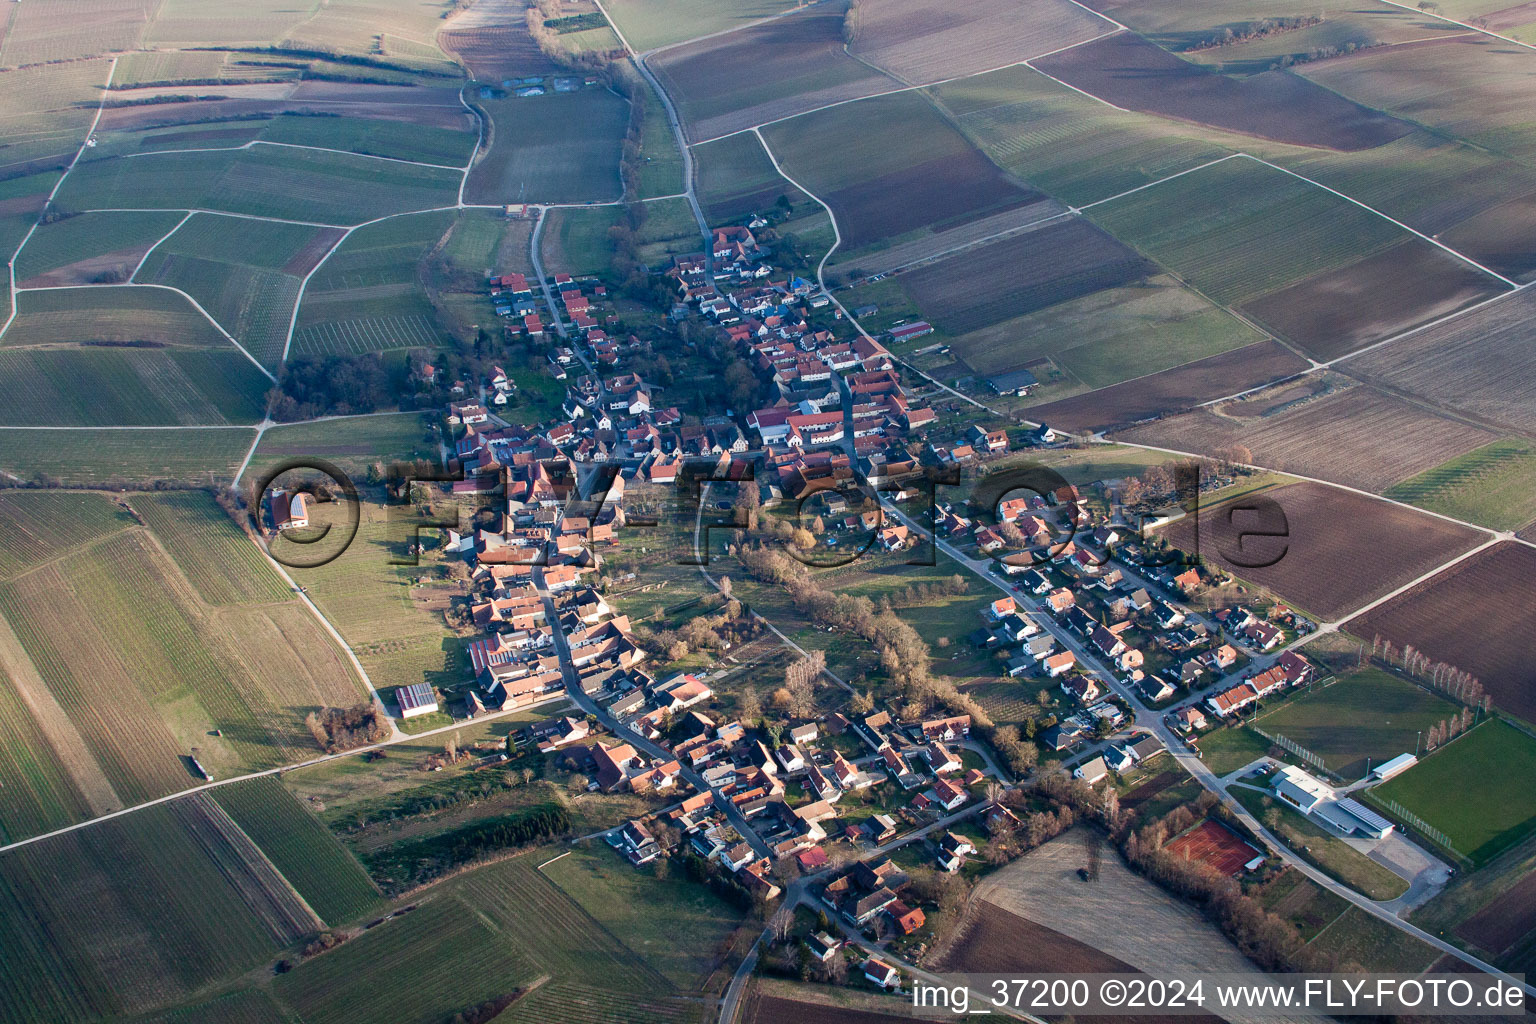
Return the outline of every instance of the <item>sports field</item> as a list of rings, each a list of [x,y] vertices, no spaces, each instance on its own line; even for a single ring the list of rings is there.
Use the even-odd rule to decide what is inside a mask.
[[[1483,723],[1424,759],[1407,771],[1368,791],[1378,806],[1394,800],[1447,835],[1458,852],[1481,864],[1536,830],[1536,791],[1527,783],[1536,771],[1536,739],[1500,719]]]
[[[1508,438],[1492,443],[1451,459],[1395,486],[1386,492],[1387,496],[1411,503],[1428,510],[1501,530],[1517,530],[1536,520],[1536,447],[1524,439]]]
[[[1378,668],[1366,668],[1348,675],[1327,686],[1310,688],[1261,715],[1254,723],[1267,732],[1282,735],[1323,758],[1327,767],[1348,779],[1363,778],[1370,767],[1419,748],[1421,733],[1460,710],[1458,706],[1442,697]]]
[[[465,188],[465,201],[482,203],[615,201],[621,197],[619,166],[621,143],[628,116],[628,104],[616,94],[595,85],[569,93],[551,92],[545,96],[475,99],[490,121],[489,147],[472,169]]]

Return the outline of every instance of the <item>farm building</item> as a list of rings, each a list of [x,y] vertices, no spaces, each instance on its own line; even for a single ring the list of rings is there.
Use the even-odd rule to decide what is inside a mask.
[[[1039,384],[1037,377],[1030,371],[1021,369],[995,375],[988,378],[987,382],[993,391],[1001,395],[1023,396]]]
[[[420,682],[399,688],[396,692],[402,718],[410,718],[438,711],[438,703],[429,683]]]
[[[269,511],[274,529],[280,532],[292,529],[306,528],[309,524],[307,509],[307,496],[301,492],[290,495],[280,489],[273,492],[268,499]]]
[[[892,341],[898,343],[927,335],[933,332],[934,328],[925,321],[917,321],[910,324],[892,328],[889,332]]]

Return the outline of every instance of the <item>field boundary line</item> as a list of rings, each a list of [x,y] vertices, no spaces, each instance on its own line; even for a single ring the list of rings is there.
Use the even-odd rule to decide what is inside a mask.
[[[345,228],[343,233],[304,276],[300,283],[294,302],[282,352],[279,361],[280,366],[287,362],[296,328],[297,320],[310,279],[319,271],[356,229],[356,227]]]
[[[1071,207],[1058,213],[1001,230],[977,239],[967,241],[879,272],[883,276],[887,277],[903,273],[929,263],[942,260],[976,247],[982,246],[1023,233],[1056,220],[1070,217],[1079,212]]]
[[[109,208],[94,208],[78,211],[82,213],[126,213],[149,212],[186,212],[241,219],[267,221],[312,227],[345,230],[350,225],[307,221],[263,215],[256,215],[203,208],[169,207],[111,207]]]
[[[237,490],[239,483],[250,463],[261,440],[272,421],[269,417],[257,426],[255,436],[246,454],[229,485],[229,490]]]
[[[1073,208],[1077,212],[1081,212],[1103,204],[1108,203],[1151,188],[1183,176],[1191,174],[1239,157],[1246,154],[1240,153],[1232,153],[1227,155],[1147,183],[1132,189],[1089,203]]]
[[[252,139],[238,146],[220,147],[188,147],[115,154],[119,158],[141,158],[183,153],[218,152],[233,152],[248,151],[259,145],[330,153],[362,159],[378,160],[446,170],[462,170],[458,165],[445,165],[333,148]]]
[[[464,206],[464,192],[467,185],[467,178],[480,156],[481,150],[485,143],[486,125],[485,119],[478,110],[468,103],[464,96],[464,92],[470,81],[466,81],[457,92],[457,98],[461,106],[475,118],[477,129],[476,140],[468,160],[460,170],[460,180],[457,193],[457,202],[460,207]]]
[[[536,866],[535,870],[541,871],[547,866],[561,859],[570,855],[571,851],[567,850]],[[607,831],[612,831],[612,829],[608,829]]]
[[[194,213],[188,210],[181,220],[168,232],[150,246],[135,266],[125,283],[130,284],[136,284],[135,278],[140,271],[151,254],[190,220]]]
[[[1518,40],[1478,26],[1402,3],[1397,0],[1382,0],[1387,4],[1409,11],[1417,15],[1427,15],[1441,21],[1456,25],[1500,40],[1505,42],[1532,50],[1536,50],[1536,46]]]
[[[1133,113],[1123,107],[1062,80],[1033,66],[1028,60],[1022,63],[1031,70],[1070,90],[1123,113]]]
[[[1503,542],[1503,537],[1496,535],[1491,537],[1483,543],[1427,571],[1408,583],[1394,590],[1390,593],[1359,608],[1332,624],[1336,629],[1401,595],[1416,586],[1446,571],[1480,553]]]
[[[19,255],[41,224],[65,180],[78,163],[94,136],[105,108],[105,103],[111,88],[119,58],[115,56],[111,58],[108,72],[93,120],[74,156],[50,190],[36,219],[14,251],[8,264],[9,293],[10,305],[9,313],[0,329],[0,338],[4,337],[16,316],[16,288],[15,265]]]
[[[79,288],[151,288],[165,290],[181,295],[227,340],[257,367],[274,384],[278,383],[277,378],[263,365],[236,339],[193,297],[181,289],[164,284],[123,282],[115,284],[50,286],[18,289],[16,294],[34,292],[72,290]]]
[[[1483,265],[1432,237],[1344,193],[1298,173],[1246,152],[1236,154],[1310,184],[1363,209],[1430,243],[1470,266],[1502,282],[1516,291],[1523,286]]]

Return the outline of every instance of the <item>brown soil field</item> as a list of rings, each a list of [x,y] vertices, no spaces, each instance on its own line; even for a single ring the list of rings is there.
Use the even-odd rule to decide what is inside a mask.
[[[1117,436],[1128,441],[1208,454],[1234,444],[1249,447],[1256,465],[1378,492],[1465,452],[1498,439],[1498,434],[1442,417],[1363,385],[1345,388],[1268,415],[1245,417],[1237,415],[1244,406],[1273,404],[1265,394],[1212,409],[1199,409],[1142,425]],[[1290,392],[1289,385],[1277,390]]]
[[[1536,278],[1536,245],[1531,244],[1536,237],[1536,194],[1529,194],[1509,200],[1466,219],[1444,231],[1437,237],[1445,244],[1513,279],[1524,282]]]
[[[1498,32],[1536,22],[1536,2],[1528,2],[1483,15],[1483,22],[1488,29]]]
[[[1274,341],[1265,341],[1092,392],[1030,408],[1029,415],[1034,421],[1073,431],[1105,431],[1184,410],[1206,401],[1264,385],[1307,370],[1309,363]]]
[[[1488,905],[1456,926],[1455,933],[1462,938],[1497,956],[1536,928],[1536,874],[1529,874],[1512,887],[1493,899]]]
[[[1383,383],[1393,389],[1417,395],[1456,411],[1527,434],[1536,432],[1536,332],[1531,325],[1536,313],[1536,291],[1528,290],[1497,299],[1487,305],[1364,354],[1343,364],[1351,374]]]
[[[1263,496],[1284,511],[1288,537],[1258,537],[1248,531],[1263,528],[1258,514],[1241,511],[1255,506],[1252,500],[1240,499],[1199,510],[1198,550],[1201,558],[1271,591],[1309,613],[1333,622],[1469,549],[1482,537],[1480,533],[1407,508],[1321,484],[1304,482],[1266,491]],[[1190,516],[1167,527],[1166,538],[1186,552],[1196,548],[1195,523]],[[1238,562],[1274,562],[1268,566],[1249,567]]]
[[[903,270],[937,257],[948,259],[960,252],[975,254],[1007,232],[1036,229],[1030,226],[1066,211],[1056,200],[1042,198],[1037,201],[965,222],[958,226],[919,235],[880,249],[849,253],[840,249],[834,252],[828,266],[829,272],[857,268],[867,275]]]
[[[1139,783],[1120,798],[1120,806],[1125,810],[1134,811],[1143,804],[1170,788],[1181,783],[1188,777],[1180,771],[1169,770],[1160,773]]]
[[[900,278],[906,291],[934,324],[954,336],[971,332],[1089,293],[1126,284],[1158,272],[1157,267],[1087,221],[1071,217],[912,271]]]
[[[1064,0],[969,0],[963,5],[937,6],[923,0],[862,0],[858,15],[858,28],[849,52],[906,82],[917,84],[978,74],[1093,38],[1112,29],[1108,22]]]
[[[88,285],[101,281],[102,275],[115,274],[117,280],[125,280],[151,245],[120,250],[99,255],[40,274],[18,283],[19,287],[32,288]]]
[[[1369,149],[1403,137],[1414,129],[1410,124],[1369,109],[1286,71],[1268,72],[1243,79],[1228,77],[1183,60],[1132,33],[1121,33],[1033,62],[1039,70],[1123,108],[1199,123],[1282,142],[1347,151]]]
[[[1042,194],[1011,179],[916,93],[903,93],[817,112],[764,130],[765,140],[787,175],[828,203],[836,217],[846,251],[925,229],[938,233],[1024,206],[1039,206],[1043,217],[1059,209]]]
[[[843,50],[843,14],[840,5],[835,11],[817,8],[667,50],[648,62],[677,103],[690,140],[701,141],[835,102],[898,88],[897,81],[856,61]]]
[[[1414,238],[1342,269],[1319,274],[1241,306],[1244,313],[1323,360],[1329,360],[1389,336],[1422,325],[1508,289],[1506,285],[1420,239]]]
[[[345,234],[340,229],[319,229],[306,245],[289,260],[282,268],[284,273],[302,277],[308,273]]]
[[[525,14],[528,5],[520,0],[474,0],[470,7],[450,20],[437,38],[442,48],[462,60],[477,81],[497,82],[514,77],[557,73],[561,69],[543,53],[528,31]]]
[[[754,1000],[750,1016],[746,1018],[748,1024],[890,1024],[894,1022],[908,1022],[915,1019],[909,1015],[886,1014],[821,1003],[787,999],[775,996],[763,996]]]
[[[1477,676],[1498,707],[1529,721],[1536,721],[1536,663],[1528,654],[1531,635],[1536,635],[1536,608],[1528,599],[1531,579],[1536,579],[1536,548],[1509,541],[1487,549],[1375,609],[1348,625],[1351,633],[1368,639],[1378,635],[1399,645],[1410,644],[1433,659],[1454,665]]]

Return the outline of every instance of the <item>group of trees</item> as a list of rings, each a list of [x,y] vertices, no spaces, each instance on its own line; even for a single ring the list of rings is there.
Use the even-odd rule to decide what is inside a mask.
[[[1430,727],[1426,735],[1426,748],[1432,750],[1457,737],[1469,729],[1474,721],[1474,714],[1471,708],[1463,707],[1459,713],[1454,714]]]
[[[1323,19],[1320,15],[1304,15],[1292,17],[1267,18],[1234,28],[1229,26],[1190,47],[1190,52],[1241,44],[1313,26],[1322,23]]]
[[[315,357],[302,356],[286,362],[278,386],[269,390],[267,397],[268,412],[272,419],[282,422],[313,418],[324,415],[342,415],[373,412],[396,404],[398,390],[378,352],[359,355]]]
[[[371,874],[388,889],[395,891],[425,883],[455,868],[560,835],[570,830],[572,823],[569,811],[561,804],[550,802],[531,807],[519,813],[477,821],[451,830],[396,844],[364,857]]]
[[[317,712],[310,712],[305,719],[306,726],[323,750],[332,753],[382,741],[390,736],[391,730],[387,717],[379,705],[369,702],[346,708],[324,708]]]
[[[1372,641],[1371,657],[1401,668],[1403,672],[1445,693],[1464,705],[1482,708],[1485,712],[1492,709],[1491,695],[1487,694],[1478,678],[1445,662],[1437,662],[1407,643],[1400,649],[1377,634]]]

